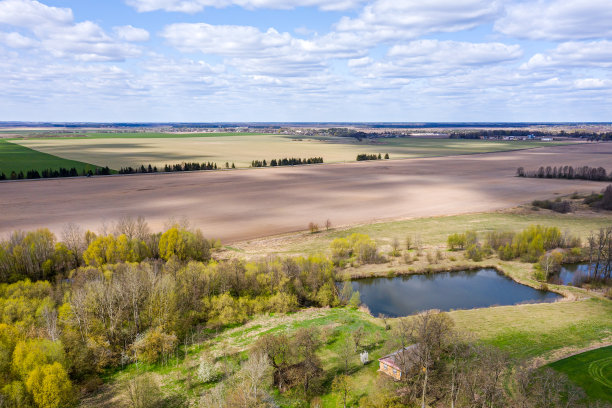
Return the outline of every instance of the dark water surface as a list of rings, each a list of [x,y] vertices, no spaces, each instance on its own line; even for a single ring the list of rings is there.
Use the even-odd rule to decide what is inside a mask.
[[[573,285],[576,279],[578,281],[580,276],[587,276],[589,271],[590,263],[579,263],[575,264],[563,264],[559,273],[555,274],[550,278],[550,282],[553,283],[565,285]]]
[[[534,289],[516,282],[493,269],[481,269],[472,271],[434,273],[426,275],[408,275],[391,278],[369,278],[352,281],[353,289],[360,292],[362,304],[367,305],[373,315],[383,314],[392,317],[404,316],[431,309],[438,309],[446,311],[453,309],[465,309],[485,307],[496,305],[511,305],[521,303],[530,303],[551,302],[562,297],[552,292]]]

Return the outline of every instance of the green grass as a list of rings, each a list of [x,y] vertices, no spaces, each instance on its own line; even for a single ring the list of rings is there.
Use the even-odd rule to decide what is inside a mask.
[[[567,375],[572,381],[583,389],[591,399],[598,400],[603,400],[612,402],[612,346],[608,346],[576,355],[550,364],[552,368]]]
[[[0,173],[4,173],[8,178],[12,171],[25,173],[30,170],[58,169],[62,167],[69,169],[75,167],[79,173],[83,170],[95,170],[97,166],[82,162],[66,159],[49,154],[37,151],[29,148],[0,139]]]

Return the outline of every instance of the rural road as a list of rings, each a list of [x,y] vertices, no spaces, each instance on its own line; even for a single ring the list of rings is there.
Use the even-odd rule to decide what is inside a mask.
[[[431,158],[226,171],[8,182],[0,183],[0,234],[5,236],[13,230],[27,230],[46,227],[59,234],[66,223],[73,222],[94,230],[123,216],[145,216],[153,230],[160,230],[171,217],[178,219],[185,217],[209,237],[219,238],[225,243],[305,229],[310,221],[323,224],[327,218],[336,226],[393,219],[457,214],[495,210],[554,195],[601,190],[607,184],[575,180],[528,179],[514,177],[516,168],[536,169],[541,165],[602,166],[612,171],[612,143],[587,143],[518,151]]]

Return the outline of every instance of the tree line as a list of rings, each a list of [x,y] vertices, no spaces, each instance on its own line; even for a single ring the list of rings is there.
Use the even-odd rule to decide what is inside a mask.
[[[71,169],[61,167],[57,169],[46,169],[39,171],[35,169],[29,170],[25,172],[21,171],[19,173],[12,171],[8,176],[4,173],[0,173],[0,180],[12,180],[31,179],[50,178],[71,177],[101,175],[110,175],[112,171],[109,167],[99,167],[93,170],[88,170],[82,169],[80,173],[75,167],[69,168]]]
[[[574,131],[568,132],[563,130],[558,132],[552,132],[518,129],[494,129],[492,130],[474,130],[462,132],[459,131],[451,132],[448,138],[455,139],[472,139],[495,138],[510,136],[521,137],[527,137],[531,135],[538,138],[555,136],[584,139],[591,141],[601,141],[612,140],[612,132],[600,132]]]
[[[158,169],[157,166],[152,166],[150,163],[148,166],[142,165],[139,167],[121,167],[118,174],[152,173],[156,173],[160,171],[167,172],[195,171],[210,170],[217,170],[218,168],[216,163],[210,162],[203,163],[193,162],[184,162],[170,165],[168,164],[164,165],[163,169]],[[229,169],[229,163],[227,167]]]
[[[580,179],[594,181],[612,181],[612,175],[608,176],[606,169],[602,167],[595,167],[585,166],[577,167],[567,166],[540,166],[537,171],[527,171],[522,167],[517,168],[516,174],[518,177],[539,178],[577,179]]]
[[[358,154],[356,158],[357,161],[378,160],[382,160],[383,156],[379,153],[380,154]],[[389,159],[389,153],[385,154],[384,159]]]
[[[272,159],[269,163],[266,159],[262,160],[253,160],[251,163],[251,167],[266,167],[287,166],[315,164],[319,164],[324,162],[323,157],[299,158],[295,158]]]

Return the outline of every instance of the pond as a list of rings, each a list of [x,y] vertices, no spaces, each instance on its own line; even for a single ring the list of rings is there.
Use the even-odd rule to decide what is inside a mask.
[[[506,276],[493,269],[480,269],[475,271],[446,272],[423,275],[408,275],[391,278],[370,278],[351,281],[353,289],[360,292],[362,303],[368,306],[372,315],[376,316],[383,314],[392,317],[404,316],[431,309],[438,309],[446,311],[453,309],[465,309],[487,307],[495,305],[512,305],[522,303],[530,303],[551,302],[562,297],[554,292],[538,290],[518,283]]]
[[[590,263],[577,263],[575,264],[566,264],[562,265],[561,269],[558,273],[554,274],[549,278],[549,282],[551,283],[563,285],[573,285],[580,280],[580,276],[588,275]]]

